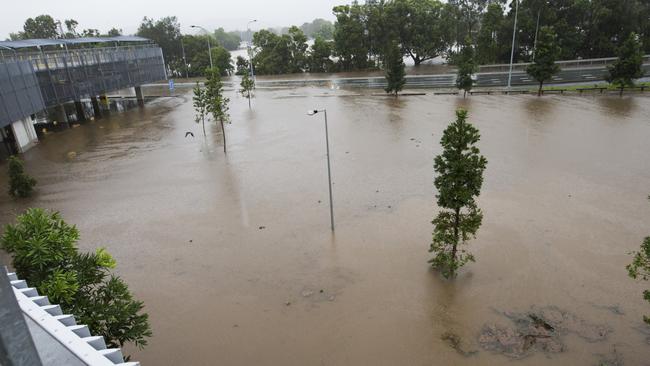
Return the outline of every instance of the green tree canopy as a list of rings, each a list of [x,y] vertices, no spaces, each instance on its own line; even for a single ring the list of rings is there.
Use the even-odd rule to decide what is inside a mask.
[[[474,256],[461,246],[468,240],[475,236],[482,222],[483,214],[474,201],[480,194],[483,181],[483,173],[487,165],[487,161],[476,146],[480,138],[479,130],[467,122],[467,111],[460,109],[456,111],[456,120],[445,129],[441,141],[443,152],[434,159],[434,169],[436,173],[434,184],[438,191],[437,200],[440,211],[433,221],[434,226],[433,239],[429,252],[433,252],[435,256],[429,262],[435,268],[440,269],[445,278],[454,276],[459,268],[469,261],[474,261]]]
[[[231,119],[228,112],[229,108],[229,98],[225,97],[223,87],[223,83],[221,79],[221,73],[219,69],[215,68],[207,69],[207,79],[205,83],[207,104],[207,111],[211,114],[214,121],[219,123],[221,127],[223,138],[224,153],[227,152],[226,137],[226,131],[223,125]]]
[[[403,61],[403,57],[400,46],[394,41],[385,53],[384,67],[387,86],[385,89],[386,93],[393,93],[397,97],[398,93],[402,90],[406,82],[405,75],[405,66]]]
[[[136,33],[139,36],[151,39],[161,47],[166,65],[170,68],[173,73],[183,69],[181,42],[181,37],[180,24],[175,16],[169,16],[156,20],[146,17],[144,17]]]
[[[631,278],[640,279],[646,281],[650,280],[650,237],[646,237],[642,243],[639,251],[632,253],[633,257],[633,261],[626,267]],[[650,302],[650,290],[644,290],[643,296],[646,301]],[[644,316],[644,321],[650,326],[650,316]]]
[[[477,67],[474,56],[474,49],[468,37],[463,46],[457,59],[457,77],[456,82],[457,88],[464,91],[464,97],[466,93],[472,89],[474,81],[472,77],[476,71]]]
[[[309,58],[309,72],[328,72],[333,70],[333,62],[331,58],[332,50],[333,46],[333,42],[327,41],[322,37],[318,36],[311,47],[308,58]]]
[[[605,77],[608,82],[621,88],[621,94],[624,88],[630,86],[634,86],[635,79],[641,78],[644,74],[642,66],[643,64],[643,58],[642,47],[637,34],[631,33],[618,50],[618,58],[613,65],[609,67],[609,75]]]
[[[307,47],[307,39],[303,32],[295,26],[288,29],[288,34],[279,35],[267,30],[261,30],[253,35],[253,43],[255,50],[255,55],[253,58],[253,63],[256,74],[277,74],[301,72],[308,68]]]
[[[88,325],[92,333],[103,336],[110,347],[121,347],[126,343],[132,343],[141,348],[147,345],[147,338],[152,336],[147,314],[142,312],[145,304],[134,299],[123,280],[110,272],[116,266],[116,262],[105,249],[101,248],[92,253],[80,253],[76,245],[80,235],[77,228],[66,223],[59,214],[46,211],[42,209],[29,209],[23,214],[18,216],[16,224],[6,226],[0,241],[0,247],[12,256],[12,262],[18,276],[37,288],[40,293],[61,306],[64,312],[72,313],[80,323]]]
[[[560,71],[560,67],[555,63],[562,50],[557,43],[557,38],[553,28],[544,26],[540,30],[539,36],[536,49],[534,51],[534,62],[529,65],[526,70],[528,74],[532,77],[539,83],[538,96],[541,95],[544,82],[551,79],[551,77]]]

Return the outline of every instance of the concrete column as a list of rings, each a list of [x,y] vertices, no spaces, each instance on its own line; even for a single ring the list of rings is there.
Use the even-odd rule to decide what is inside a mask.
[[[140,107],[143,107],[144,105],[144,98],[141,86],[136,86],[135,88],[134,86],[136,97],[136,98]]]
[[[97,97],[93,96],[91,98],[91,102],[95,119],[98,119],[102,117],[102,112]]]
[[[108,98],[106,94],[100,94],[99,98],[100,106],[101,108],[102,104],[105,108],[102,112],[106,114],[110,114],[110,103]]]
[[[68,125],[69,128],[69,123],[65,109],[64,105],[60,104],[55,107],[56,115],[56,120],[57,124],[62,124],[64,123]]]
[[[74,101],[76,112],[78,122],[85,122],[86,120],[83,103],[80,101]]]

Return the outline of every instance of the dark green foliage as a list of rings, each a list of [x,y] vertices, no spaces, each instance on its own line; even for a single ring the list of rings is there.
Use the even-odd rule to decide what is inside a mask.
[[[34,18],[29,18],[25,21],[23,29],[23,39],[40,38],[58,38],[58,29],[57,25],[54,20],[50,15],[40,15]]]
[[[248,72],[250,68],[250,64],[248,60],[245,58],[241,56],[237,56],[236,61],[236,75],[242,75],[246,72]]]
[[[256,74],[278,74],[304,72],[308,68],[307,47],[307,39],[303,32],[298,28],[294,26],[288,29],[288,34],[281,35],[277,35],[267,30],[262,30],[254,34],[253,39],[253,44],[255,48],[255,55],[253,58],[253,63]]]
[[[310,23],[304,23],[300,28],[304,33],[308,37],[314,39],[319,38],[319,37],[325,40],[330,40],[333,38],[334,26],[331,22],[320,18],[316,18]]]
[[[24,198],[30,196],[36,183],[36,180],[25,173],[24,170],[23,161],[15,156],[9,156],[8,161],[9,189],[9,194],[14,197]]]
[[[477,68],[474,57],[474,49],[469,39],[467,39],[461,50],[457,58],[457,75],[456,84],[457,88],[464,91],[464,98],[466,93],[472,89],[474,81],[471,76],[476,72]]]
[[[483,15],[482,24],[478,33],[476,44],[477,52],[476,58],[478,64],[491,64],[496,63],[499,58],[500,52],[500,47],[498,35],[504,21],[503,9],[501,5],[495,2],[488,4],[486,13]]]
[[[147,38],[152,40],[161,47],[166,65],[174,72],[178,72],[183,71],[180,24],[175,16],[168,16],[155,21],[152,18],[144,17],[137,31],[136,35]]]
[[[333,67],[333,62],[331,59],[332,49],[333,43],[324,39],[319,36],[315,39],[314,43],[311,47],[311,50],[309,56],[309,72],[327,72],[332,71]]]
[[[634,86],[634,80],[643,77],[644,73],[642,68],[643,60],[642,46],[637,35],[632,32],[619,49],[618,52],[618,58],[613,65],[609,67],[609,75],[606,76],[606,80],[610,83],[620,88],[622,93],[624,88],[630,86]]]
[[[238,32],[226,32],[223,28],[219,28],[215,30],[213,35],[216,42],[214,43],[222,47],[226,50],[230,51],[237,50],[239,47],[241,42],[241,38]]]
[[[254,80],[250,77],[248,71],[246,70],[243,75],[242,80],[240,84],[241,87],[240,92],[242,95],[248,99],[249,107],[250,109],[251,105],[251,99],[252,95],[251,93],[254,88],[255,88],[255,84]]]
[[[646,281],[650,280],[650,237],[646,237],[641,245],[639,252],[633,252],[633,260],[631,264],[627,265],[628,274],[632,278]],[[645,290],[642,295],[646,301],[650,302],[650,290]],[[644,321],[650,326],[650,316],[644,316]]]
[[[193,90],[193,105],[196,113],[195,118],[195,123],[201,123],[204,136],[206,136],[205,125],[205,120],[209,113],[208,110],[208,104],[209,102],[207,93],[207,89],[201,87],[199,82],[197,82]]]
[[[397,43],[393,43],[386,53],[384,66],[385,70],[385,75],[387,83],[387,87],[385,89],[386,93],[394,93],[397,98],[397,96],[399,91],[401,91],[406,82],[405,75],[405,67],[401,49]]]
[[[205,85],[206,89],[207,111],[211,114],[214,121],[219,122],[221,127],[223,138],[224,152],[226,152],[226,136],[224,127],[224,123],[229,121],[228,107],[229,99],[224,96],[223,85],[220,71],[216,68],[206,70],[207,78]]]
[[[208,35],[197,36],[187,35],[182,36],[187,62],[188,62],[187,73],[191,77],[206,76],[206,71],[210,66],[210,56],[208,52]],[[214,39],[210,39],[211,44],[212,60],[215,67],[220,69],[222,77],[231,74],[235,67],[232,65],[231,54],[225,48],[216,43]]]
[[[366,14],[363,6],[354,1],[351,5],[343,5],[334,7],[333,12],[337,19],[334,32],[334,53],[339,59],[339,66],[342,71],[357,70],[362,70],[368,68],[371,64],[368,58],[371,32],[366,32],[365,22]]]
[[[78,230],[64,221],[58,213],[53,213],[40,209],[30,209],[18,217],[15,225],[7,225],[0,240],[0,247],[13,257],[13,264],[18,276],[37,288],[40,293],[61,306],[64,312],[74,314],[79,323],[87,324],[93,334],[104,336],[109,347],[120,347],[127,343],[132,343],[141,348],[147,345],[147,338],[152,335],[148,321],[148,315],[142,312],[144,306],[142,302],[134,300],[125,283],[110,271],[117,263],[102,247],[93,253],[80,253],[76,245],[79,235]]]
[[[541,27],[536,48],[534,51],[535,53],[535,59],[533,63],[528,66],[526,70],[529,75],[539,82],[538,96],[541,95],[544,82],[550,79],[555,74],[560,71],[560,67],[555,62],[561,51],[560,47],[558,46],[555,33],[551,27]]]
[[[480,138],[479,130],[466,121],[468,112],[459,108],[456,112],[457,119],[445,129],[441,142],[443,153],[434,159],[434,169],[437,174],[433,183],[438,191],[437,200],[440,211],[432,222],[434,226],[433,239],[429,252],[433,252],[435,256],[429,262],[447,278],[454,276],[459,268],[469,261],[474,261],[474,256],[461,246],[468,240],[474,237],[482,222],[482,212],[477,206],[475,200],[480,194],[483,181],[483,173],[487,165],[487,160],[480,153],[479,149],[475,146]]]

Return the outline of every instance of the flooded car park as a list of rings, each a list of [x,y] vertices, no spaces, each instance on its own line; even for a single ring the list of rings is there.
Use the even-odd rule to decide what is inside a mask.
[[[24,156],[27,171],[39,180],[35,197],[20,202],[0,195],[0,223],[9,223],[28,206],[58,210],[80,229],[82,250],[105,246],[118,262],[117,272],[124,277],[137,297],[145,302],[154,334],[147,349],[127,351],[144,364],[239,365],[373,364],[380,365],[410,364],[502,365],[515,357],[486,346],[483,329],[507,329],[515,314],[544,314],[565,319],[550,326],[562,325],[560,353],[530,346],[513,363],[524,365],[559,364],[590,365],[618,359],[632,365],[643,364],[650,357],[649,334],[641,319],[648,309],[641,296],[643,286],[628,278],[625,266],[649,230],[650,156],[650,104],[647,96],[482,96],[468,97],[425,95],[386,97],[359,91],[308,87],[291,89],[258,89],[251,110],[243,97],[229,91],[231,123],[226,126],[229,153],[223,154],[219,126],[210,122],[206,139],[194,119],[190,89],[177,90],[178,97],[154,99],[141,109],[135,108],[49,136]],[[446,281],[428,267],[433,217],[436,211],[432,158],[441,151],[439,143],[443,131],[459,107],[469,110],[469,120],[481,130],[480,150],[489,161],[479,204],[484,213],[484,224],[469,245],[478,261],[462,269],[457,279]],[[324,126],[320,116],[307,117],[307,109],[328,109],[336,231],[330,232]],[[602,337],[584,336],[585,324],[605,330]],[[0,189],[7,190],[6,175],[0,175]]]

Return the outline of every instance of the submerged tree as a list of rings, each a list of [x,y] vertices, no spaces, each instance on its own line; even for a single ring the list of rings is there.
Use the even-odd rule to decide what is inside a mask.
[[[466,39],[465,43],[462,48],[458,57],[458,67],[456,84],[457,88],[463,90],[464,92],[463,96],[465,97],[468,91],[472,89],[474,81],[472,77],[477,68],[474,57],[474,50],[470,40]]]
[[[402,90],[405,84],[405,66],[403,60],[403,55],[400,46],[395,42],[393,42],[386,52],[384,63],[385,73],[385,77],[387,82],[387,86],[385,89],[386,93],[394,93],[395,97],[397,97],[398,93]]]
[[[627,266],[629,276],[635,279],[641,279],[647,282],[650,278],[650,237],[646,237],[640,247],[640,251],[631,253],[634,255],[632,263]],[[650,302],[650,290],[645,290],[642,295],[646,301]],[[650,326],[650,316],[644,316],[644,321]]]
[[[212,115],[214,121],[219,122],[221,126],[223,137],[224,153],[227,152],[226,141],[226,136],[224,124],[229,121],[228,107],[229,99],[224,96],[223,83],[221,79],[219,68],[211,68],[206,71],[207,77],[205,84],[206,88],[207,108],[208,112]]]
[[[199,82],[197,82],[195,87],[193,90],[193,105],[196,113],[195,118],[195,123],[201,123],[203,131],[204,137],[206,136],[205,125],[205,118],[209,116],[208,107],[209,102],[207,93],[207,89],[201,87]]]
[[[622,95],[624,87],[634,87],[634,80],[643,77],[643,51],[641,43],[637,34],[631,33],[625,41],[618,51],[618,58],[613,65],[609,67],[609,75],[606,76],[606,81],[620,88],[620,94]]]
[[[557,43],[555,33],[551,27],[544,26],[540,30],[537,46],[534,52],[535,57],[534,62],[527,67],[526,72],[537,81],[539,82],[538,96],[542,95],[542,90],[544,82],[549,79],[560,70],[559,66],[555,63],[561,52],[561,49]]]
[[[437,175],[433,183],[438,190],[437,203],[441,210],[432,222],[434,225],[433,240],[429,250],[436,256],[429,261],[434,268],[439,269],[446,278],[453,277],[458,269],[469,261],[474,261],[474,256],[460,246],[475,236],[482,222],[483,216],[481,210],[477,207],[475,199],[479,196],[483,181],[483,173],[488,162],[475,145],[480,139],[479,130],[466,121],[468,112],[460,108],[456,113],[456,121],[452,122],[444,131],[441,143],[443,150],[442,154],[437,156],[434,161],[434,168]]]
[[[254,88],[255,88],[255,84],[254,80],[250,77],[248,71],[246,70],[243,75],[242,80],[240,84],[241,87],[240,92],[242,95],[248,99],[249,108],[251,108],[251,97],[252,97],[251,93]]]
[[[14,197],[25,198],[32,194],[33,188],[36,184],[36,180],[24,172],[23,161],[15,156],[10,156],[8,160],[9,189],[9,194]]]
[[[75,226],[67,224],[58,213],[49,212],[42,209],[28,209],[25,213],[17,217],[17,224],[7,225],[0,240],[0,247],[12,256],[12,263],[19,277],[38,289],[39,293],[46,296],[52,301],[59,304],[65,312],[73,313],[79,322],[88,325],[92,333],[103,336],[110,347],[121,347],[126,343],[134,343],[137,347],[142,348],[147,345],[147,338],[152,336],[147,314],[142,312],[144,305],[141,301],[135,300],[123,280],[110,272],[116,265],[115,261],[105,249],[101,248],[91,253],[79,253],[76,243],[79,238],[79,233]]]

